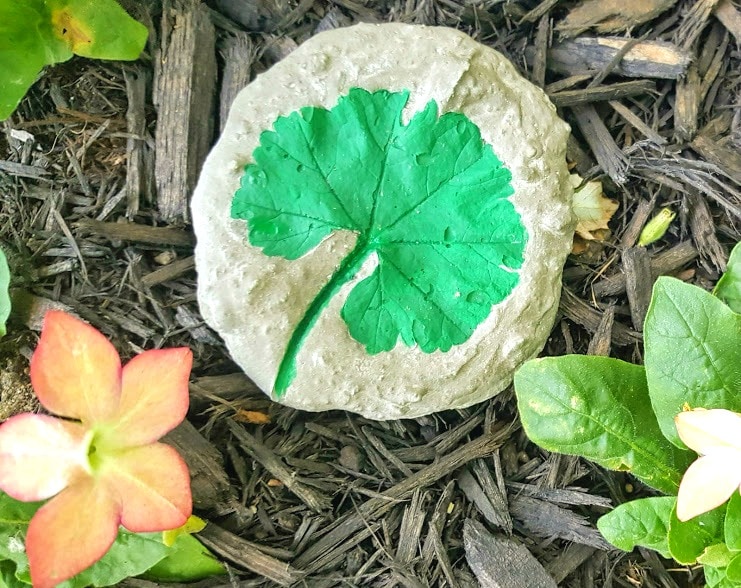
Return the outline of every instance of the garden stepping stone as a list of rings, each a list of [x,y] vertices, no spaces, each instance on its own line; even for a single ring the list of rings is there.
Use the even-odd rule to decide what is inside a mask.
[[[573,241],[572,194],[565,158],[568,129],[542,91],[521,77],[506,58],[454,29],[401,24],[361,25],[319,33],[242,90],[235,101],[221,137],[205,163],[192,203],[199,302],[204,319],[222,336],[233,358],[259,387],[277,401],[304,410],[346,409],[374,419],[410,418],[446,409],[460,408],[488,399],[508,386],[517,367],[541,351],[554,322],[560,294],[562,267]]]

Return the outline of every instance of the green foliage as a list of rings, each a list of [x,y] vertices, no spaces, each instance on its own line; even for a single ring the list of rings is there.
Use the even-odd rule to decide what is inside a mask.
[[[0,69],[3,73],[3,82],[0,86],[0,119],[5,119],[11,114],[44,67],[70,59],[75,54],[91,58],[130,60],[137,59],[144,47],[148,33],[146,27],[131,18],[114,0],[0,0]]]
[[[641,546],[656,550],[664,557],[670,557],[669,547],[667,538],[671,513],[677,500],[673,497],[651,497],[637,500],[620,505],[612,511],[600,518],[597,525],[599,530],[608,541],[617,547],[626,551],[631,551],[637,546]]]
[[[126,578],[146,574],[154,580],[184,582],[224,573],[224,569],[191,534],[181,535],[172,547],[167,547],[162,541],[162,533],[132,533],[122,528],[110,549],[100,560],[76,576],[61,584],[58,588],[77,588],[110,586],[119,583]],[[26,503],[15,500],[0,491],[0,586],[23,587],[31,584],[24,544],[27,525],[36,511],[43,503]]]
[[[372,354],[390,350],[401,340],[407,346],[417,345],[423,352],[445,351],[466,341],[495,305],[507,297],[517,284],[526,240],[525,228],[508,197],[512,194],[511,175],[481,136],[478,128],[463,114],[450,112],[439,116],[436,103],[432,100],[405,125],[401,118],[410,92],[370,92],[354,87],[330,110],[310,106],[275,120],[274,130],[263,132],[232,203],[231,216],[248,221],[249,241],[268,255],[293,260],[308,254],[333,231],[351,231],[357,234],[356,245],[312,302],[291,337],[274,387],[278,396],[286,390],[295,373],[295,357],[318,316],[341,287],[353,279],[371,255],[378,259],[374,270],[352,288],[340,313],[352,336]]]
[[[3,251],[0,248],[0,338],[6,334],[6,328],[5,324],[10,313],[11,307],[11,302],[9,294],[10,275],[10,271]]]
[[[519,414],[524,428],[533,441],[548,450],[586,457],[610,469],[630,472],[650,486],[668,493],[676,493],[682,474],[693,458],[689,452],[678,450],[664,439],[652,412],[644,368],[621,361],[604,357],[571,355],[533,360],[523,365],[515,375]]]
[[[645,351],[645,366],[653,408],[664,436],[679,447],[683,446],[677,434],[673,420],[686,403],[693,408],[723,408],[737,412],[741,411],[741,372],[738,368],[741,363],[741,315],[735,313],[721,301],[702,289],[682,282],[674,278],[662,277],[656,281],[644,329]]]
[[[741,313],[741,243],[735,246],[730,255],[728,262],[726,271],[716,285],[713,293],[730,307],[735,313]]]
[[[548,450],[583,456],[611,469],[625,470],[669,496],[645,498],[621,505],[598,520],[599,529],[610,543],[628,551],[638,546],[651,548],[683,564],[703,564],[708,586],[722,588],[741,587],[741,496],[737,491],[725,505],[687,521],[678,521],[675,511],[677,484],[695,453],[686,451],[673,421],[684,408],[721,408],[741,413],[741,316],[734,311],[741,283],[741,247],[737,246],[713,296],[704,290],[672,278],[658,278],[644,328],[645,368],[614,359],[584,356],[569,356],[528,361],[515,375],[515,386],[523,427],[531,439]]]

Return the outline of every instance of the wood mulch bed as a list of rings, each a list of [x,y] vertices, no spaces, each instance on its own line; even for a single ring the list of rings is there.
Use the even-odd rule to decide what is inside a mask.
[[[0,239],[13,271],[14,313],[8,336],[0,341],[0,418],[34,407],[26,370],[45,308],[69,309],[105,333],[126,357],[152,347],[189,345],[195,353],[189,421],[170,438],[189,458],[198,513],[211,522],[200,538],[229,566],[231,576],[203,581],[198,586],[478,586],[651,587],[702,586],[701,571],[675,565],[644,549],[627,554],[610,548],[595,529],[594,521],[612,505],[650,492],[628,476],[605,471],[579,459],[547,453],[530,443],[519,428],[512,389],[481,405],[410,420],[375,422],[345,412],[304,413],[272,403],[234,366],[222,342],[200,319],[187,202],[205,153],[214,142],[233,96],[242,86],[316,32],[353,23],[399,21],[460,28],[508,57],[524,75],[545,89],[573,129],[568,158],[581,177],[601,180],[606,194],[621,205],[600,239],[579,242],[565,269],[560,314],[543,354],[594,353],[641,362],[641,326],[654,276],[668,273],[710,289],[723,270],[730,246],[741,239],[741,11],[729,0],[599,0],[581,3],[563,0],[237,0],[125,2],[151,30],[149,49],[139,62],[123,64],[74,60],[47,71],[3,128],[0,138]],[[634,246],[646,220],[667,205],[678,215],[662,240],[644,249]],[[124,585],[147,587],[153,583],[131,579]]]

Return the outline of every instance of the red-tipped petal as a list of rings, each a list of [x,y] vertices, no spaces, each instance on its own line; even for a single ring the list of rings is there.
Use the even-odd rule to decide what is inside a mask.
[[[186,464],[175,449],[165,444],[157,443],[145,446],[133,448],[119,455],[106,465],[104,474],[109,485],[119,491],[122,505],[122,513],[121,524],[132,532],[153,532],[172,529],[185,524],[192,511],[192,502],[189,473]]]
[[[87,475],[87,454],[90,441],[85,427],[78,423],[71,422],[48,416],[26,413],[12,417],[0,425],[0,488],[15,499],[23,501],[44,500],[60,492],[72,482]]]
[[[57,415],[78,419],[88,423],[107,420],[117,408],[120,390],[121,364],[118,354],[110,342],[97,330],[69,314],[59,311],[49,311],[45,316],[41,338],[30,363],[30,374],[34,390],[42,405]]]
[[[144,445],[156,441],[183,421],[187,413],[189,401],[188,381],[192,364],[192,352],[187,348],[176,348],[172,349],[150,350],[136,356],[123,368],[120,404],[113,428],[105,433],[116,445],[130,447]]]
[[[51,588],[84,570],[103,556],[111,546],[117,534],[120,520],[120,506],[115,495],[108,492],[103,485],[94,483],[91,478],[66,489],[36,512],[29,525],[26,541],[26,550],[29,562],[32,585],[36,588]]]

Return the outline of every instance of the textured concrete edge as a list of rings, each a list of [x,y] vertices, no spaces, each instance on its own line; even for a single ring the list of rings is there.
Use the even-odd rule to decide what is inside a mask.
[[[358,411],[372,418],[416,417],[442,408],[457,408],[484,400],[507,386],[518,363],[540,352],[552,327],[560,292],[561,267],[570,248],[570,190],[564,156],[568,126],[555,118],[555,110],[539,89],[529,85],[525,93],[534,113],[544,117],[531,132],[543,146],[540,155],[535,147],[530,159],[545,154],[555,169],[533,169],[521,158],[512,165],[511,153],[501,156],[517,176],[519,191],[514,200],[530,233],[537,226],[542,236],[530,242],[528,256],[538,256],[547,251],[551,260],[518,286],[521,291],[546,284],[548,292],[534,304],[525,299],[516,306],[511,303],[513,296],[497,308],[476,333],[453,368],[446,362],[455,384],[451,389],[451,378],[427,377],[427,382],[412,393],[382,383],[390,361],[403,370],[415,370],[414,350],[397,348],[388,354],[387,362],[360,368],[361,378],[374,378],[379,388],[361,402],[362,391],[356,383],[348,387],[346,366],[329,367],[326,362],[355,342],[338,337],[336,325],[327,332],[336,345],[307,357],[312,374],[302,373],[295,382],[300,394],[290,393],[283,402],[296,407],[311,410],[338,408]],[[214,223],[230,234],[233,246],[247,249],[243,223],[218,218],[229,205],[218,197],[230,201],[241,168],[256,144],[261,129],[245,121],[244,110],[251,116],[260,102],[264,107],[257,118],[271,123],[280,114],[288,114],[299,106],[312,103],[331,107],[342,90],[340,83],[333,93],[318,92],[310,80],[288,89],[292,64],[284,61],[247,87],[237,100],[222,138],[207,162],[192,205],[205,215],[194,215],[194,225],[199,241],[196,253],[199,274],[207,274],[220,287],[204,290],[199,279],[199,298],[205,319],[222,334],[238,362],[261,387],[269,390],[276,366],[274,356],[286,339],[279,334],[300,318],[300,312],[272,328],[255,326],[256,333],[235,332],[235,309],[222,301],[231,287],[264,287],[251,277],[251,265],[259,263],[268,277],[279,274],[284,281],[305,285],[309,291],[322,281],[313,281],[306,267],[275,258],[265,259],[259,251],[245,251],[245,261],[239,264],[226,251],[213,252],[207,225]],[[465,68],[456,61],[455,78],[437,99],[443,110],[461,110],[477,123],[489,143],[498,142],[497,132],[487,132],[486,115],[475,111],[479,99],[466,84],[476,87],[477,68],[487,64],[509,87],[521,84],[519,75],[505,59],[453,29],[426,29],[404,25],[382,25],[395,28],[394,39],[421,33],[447,37],[467,51]],[[296,51],[304,76],[309,78],[307,68],[325,62],[335,40],[340,41],[338,30],[315,37]],[[503,317],[524,314],[534,317],[532,338],[510,337],[504,341],[484,341],[495,323],[501,331]],[[346,235],[328,239],[317,253],[340,259],[350,242]],[[423,87],[430,77],[427,66],[410,85],[414,96],[424,103]],[[290,99],[265,103],[263,93],[283,83]],[[371,81],[359,74],[344,80],[348,87],[380,84],[377,71]],[[555,201],[526,203],[524,193],[540,192],[557,195]],[[263,300],[272,296],[279,301],[291,295],[290,289],[269,289]],[[444,372],[443,354],[431,354],[423,357]],[[332,269],[332,263],[315,267],[320,277]],[[391,79],[387,87],[401,90],[399,79]],[[499,359],[499,369],[491,369],[491,354]],[[541,172],[549,175],[545,182],[532,180]],[[509,105],[507,116],[516,116],[518,108]],[[367,35],[375,25],[359,25]],[[328,308],[324,314],[335,313],[339,322],[338,308]],[[239,279],[229,279],[229,273],[241,274]],[[336,305],[343,303],[345,296],[337,296]],[[350,29],[344,29],[341,35],[346,38]],[[306,83],[311,88],[305,97]],[[319,38],[331,34],[333,39]]]

